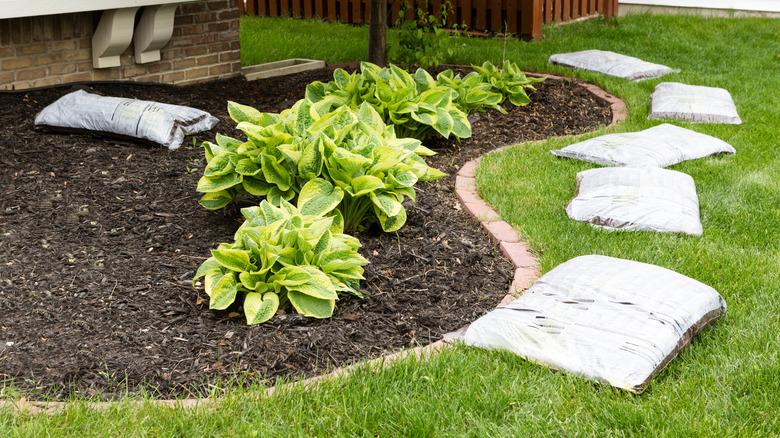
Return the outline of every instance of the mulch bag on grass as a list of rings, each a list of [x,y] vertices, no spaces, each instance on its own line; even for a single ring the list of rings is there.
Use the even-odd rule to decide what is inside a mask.
[[[673,271],[653,265],[598,255],[576,257],[560,265],[543,276],[519,298],[507,306],[496,309],[474,322],[462,337],[466,344],[477,347],[506,349],[534,362],[607,383],[615,387],[638,393],[682,351],[702,328],[726,314],[726,302],[713,288]]]
[[[179,148],[185,136],[211,129],[219,120],[208,113],[194,108],[126,98],[106,97],[79,90],[64,96],[45,108],[35,118],[35,129],[58,132],[75,133],[86,133],[129,140],[139,140],[165,146],[171,149]]]
[[[577,174],[577,186],[574,197],[565,208],[569,218],[610,229],[638,230],[664,232],[681,232],[698,236],[702,234],[702,227],[699,216],[699,203],[694,181],[689,175],[675,171],[651,167],[642,168],[630,167],[611,167],[586,170]]]
[[[593,138],[571,145],[559,150],[551,150],[552,154],[561,157],[582,160],[608,166],[665,167],[685,161],[723,153],[736,154],[735,149],[727,143],[714,137],[670,124],[663,124],[638,132],[610,134]]]
[[[690,85],[673,82],[663,82],[656,86],[651,96],[651,104],[648,119],[674,119],[700,123],[742,124],[731,95],[727,90],[720,88]]]
[[[674,71],[672,68],[663,65],[647,62],[640,59],[608,51],[594,50],[587,50],[583,51],[551,55],[548,62],[572,68],[577,68],[601,73],[631,80],[637,80],[658,77]]]

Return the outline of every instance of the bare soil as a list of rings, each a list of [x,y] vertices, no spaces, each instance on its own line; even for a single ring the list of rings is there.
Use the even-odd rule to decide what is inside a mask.
[[[426,144],[439,153],[428,162],[451,176],[418,185],[418,200],[400,232],[384,234],[372,228],[361,235],[362,253],[369,261],[361,288],[366,298],[347,296],[338,301],[334,317],[324,320],[309,319],[293,313],[280,314],[264,325],[246,326],[238,308],[211,312],[204,292],[190,285],[195,271],[219,242],[230,242],[241,217],[236,207],[214,212],[200,208],[195,188],[206,161],[199,145],[219,133],[241,137],[226,111],[227,99],[276,113],[302,98],[307,82],[332,80],[332,68],[250,82],[236,79],[184,87],[119,83],[97,83],[0,94],[0,336],[0,384],[31,392],[30,398],[60,399],[81,395],[109,398],[142,390],[161,398],[204,395],[212,382],[241,375],[245,384],[253,380],[317,375],[329,369],[410,346],[426,345],[465,325],[494,308],[508,290],[514,270],[481,229],[463,212],[454,194],[454,175],[462,164],[501,145],[580,132],[610,123],[611,109],[572,81],[548,80],[536,86],[530,105],[513,109],[506,115],[490,111],[473,123],[473,137],[460,141],[434,141]],[[36,132],[32,124],[37,111],[78,87],[101,94],[192,106],[209,112],[222,120],[211,132],[200,134],[178,150],[87,136]]]

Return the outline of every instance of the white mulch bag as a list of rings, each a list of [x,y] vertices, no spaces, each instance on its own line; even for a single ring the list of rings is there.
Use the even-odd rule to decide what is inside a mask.
[[[697,86],[671,82],[663,82],[656,86],[651,96],[651,104],[648,119],[660,119],[667,118],[702,123],[742,124],[734,102],[728,90],[720,88],[701,86]]]
[[[681,162],[723,153],[736,154],[735,149],[727,143],[717,138],[669,124],[663,124],[638,132],[611,134],[589,139],[558,150],[549,151],[556,156],[582,160],[609,166],[658,167],[667,167]]]
[[[477,347],[506,349],[534,362],[607,383],[615,387],[638,393],[642,392],[653,378],[684,349],[701,329],[726,314],[726,303],[714,288],[665,268],[638,262],[597,255],[587,255],[568,260],[543,276],[519,298],[507,306],[496,309],[472,323],[462,337],[466,344]]]
[[[36,116],[35,123],[36,129],[60,132],[89,133],[125,139],[142,140],[165,146],[171,149],[177,149],[181,144],[185,135],[196,133],[211,129],[220,121],[208,113],[194,108],[126,98],[106,97],[79,90],[65,95],[44,109]]]
[[[594,50],[587,50],[583,51],[551,55],[548,62],[572,68],[577,68],[601,73],[631,80],[638,80],[662,76],[675,70],[669,67],[644,61],[640,59],[608,51]]]
[[[610,167],[586,170],[577,174],[577,186],[574,197],[565,208],[570,218],[610,229],[639,230],[665,232],[681,232],[698,236],[702,234],[702,227],[699,216],[699,203],[693,179],[689,175],[675,171],[651,167]]]

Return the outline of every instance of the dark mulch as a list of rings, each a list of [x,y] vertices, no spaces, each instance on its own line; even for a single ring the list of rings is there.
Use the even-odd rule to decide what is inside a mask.
[[[463,163],[501,145],[592,129],[611,120],[610,108],[571,82],[547,80],[531,95],[533,103],[504,116],[492,111],[475,122],[473,137],[459,143],[440,141],[428,144],[440,153],[428,161],[451,177],[419,185],[417,203],[401,232],[386,234],[370,231],[361,236],[363,255],[370,260],[361,287],[367,298],[343,297],[331,319],[314,321],[295,314],[277,315],[269,324],[247,327],[234,308],[223,312],[209,311],[204,292],[190,286],[195,270],[218,243],[231,241],[240,217],[235,207],[218,213],[200,208],[195,187],[205,163],[202,151],[190,141],[178,150],[72,135],[43,134],[32,129],[36,112],[74,88],[66,87],[0,95],[0,381],[24,389],[35,389],[33,397],[65,398],[75,394],[110,396],[143,388],[160,397],[203,394],[209,390],[208,382],[242,374],[245,380],[316,375],[331,367],[438,340],[492,309],[508,291],[514,269],[462,209],[454,195],[454,175]],[[240,137],[226,113],[226,100],[233,100],[275,113],[302,97],[306,83],[332,79],[330,70],[322,70],[252,82],[237,79],[180,88],[159,85],[93,84],[87,86],[102,94],[182,104],[206,110],[222,120],[213,132],[197,135],[197,143],[213,139],[216,132]]]

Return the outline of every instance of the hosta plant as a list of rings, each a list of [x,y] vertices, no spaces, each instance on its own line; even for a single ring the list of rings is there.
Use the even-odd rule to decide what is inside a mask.
[[[309,317],[326,318],[332,315],[339,293],[346,292],[357,294],[355,288],[363,276],[363,266],[368,262],[356,250],[361,246],[357,239],[343,233],[342,224],[338,215],[329,215],[339,201],[338,196],[323,198],[321,185],[328,185],[321,180],[313,180],[302,188],[296,207],[283,199],[278,207],[264,201],[258,206],[241,209],[245,221],[235,233],[235,243],[219,245],[197,271],[193,284],[202,276],[211,309],[223,310],[238,300],[242,304],[247,323],[251,325],[264,322],[272,318],[280,307],[289,302],[295,311]],[[338,189],[330,187],[331,193],[339,193]]]
[[[532,84],[544,81],[547,77],[539,78],[529,78],[521,71],[517,65],[508,61],[505,61],[501,70],[489,62],[485,62],[481,67],[473,65],[474,70],[479,74],[483,82],[490,84],[493,91],[501,94],[513,104],[516,106],[522,106],[530,103],[530,99],[526,93],[526,89],[534,89]]]
[[[466,114],[453,103],[458,96],[451,87],[437,83],[425,70],[420,69],[413,75],[394,65],[382,68],[367,62],[361,62],[361,71],[350,74],[342,69],[334,70],[334,81],[326,83],[314,82],[308,85],[305,97],[314,104],[325,105],[335,108],[346,105],[356,111],[364,102],[369,104],[379,113],[386,124],[394,124],[397,137],[407,137],[424,140],[435,133],[447,139],[451,134],[457,138],[466,138],[471,136],[471,128]]]
[[[348,106],[333,107],[332,102],[303,100],[278,115],[261,113],[253,108],[233,103],[229,103],[230,114],[248,138],[246,142],[222,136],[217,137],[217,144],[204,143],[208,163],[197,189],[205,193],[200,203],[211,210],[223,207],[238,196],[249,194],[263,196],[273,205],[279,205],[284,201],[295,201],[304,186],[312,181],[323,190],[320,197],[331,198],[335,192],[324,192],[327,186],[342,194],[337,205],[348,231],[355,230],[377,220],[385,231],[396,231],[406,222],[406,212],[402,204],[405,198],[415,199],[414,183],[438,178],[446,174],[428,166],[420,156],[434,154],[417,140],[396,137],[393,127],[385,125],[381,116],[365,101],[355,109]]]

